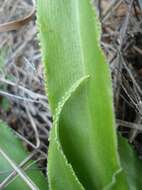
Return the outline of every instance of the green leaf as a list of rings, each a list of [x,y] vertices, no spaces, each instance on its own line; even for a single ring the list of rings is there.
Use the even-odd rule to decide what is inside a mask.
[[[68,162],[62,150],[62,148],[59,142],[58,135],[57,136],[59,117],[60,119],[60,115],[65,104],[71,96],[79,86],[81,83],[85,81],[88,77],[89,76],[86,76],[77,81],[68,92],[66,92],[65,96],[63,96],[61,101],[57,107],[56,109],[56,113],[54,117],[54,127],[52,130],[51,140],[50,143],[49,152],[48,163],[49,161],[48,172],[50,185],[50,189],[59,189],[66,190],[67,186],[69,190],[75,189],[79,190],[83,190],[84,189],[83,187],[78,180],[77,177],[74,172],[72,167]],[[57,178],[58,175],[59,177],[62,170],[62,178]],[[58,158],[58,161],[56,161],[56,158]]]
[[[13,170],[13,168],[3,156],[1,153],[1,150],[17,165],[21,163],[24,159],[28,157],[28,153],[24,150],[24,148],[20,142],[12,132],[4,123],[0,121],[0,184]],[[41,190],[47,190],[48,188],[47,180],[39,170],[37,166],[30,161],[28,164],[32,164],[32,166],[28,169],[25,171],[25,175],[29,177],[37,187]],[[14,178],[14,179],[10,184],[3,189],[7,190],[14,190],[19,189],[28,190],[30,189],[24,181],[18,176],[19,177]]]
[[[50,139],[48,166],[48,172],[50,189],[56,190],[71,189],[78,190],[83,188],[87,190],[116,189],[122,189],[127,190],[128,188],[124,173],[121,167],[117,150],[117,141],[115,127],[113,104],[112,90],[110,72],[104,56],[100,47],[100,34],[101,34],[99,22],[96,15],[96,11],[89,0],[37,0],[37,12],[39,32],[39,38],[41,43],[42,53],[45,71],[46,86],[53,117],[53,126]],[[88,80],[84,79],[89,76]]]
[[[132,148],[128,143],[127,140],[120,136],[119,136],[118,140],[119,144],[119,152],[121,160],[122,165],[126,174],[128,183],[129,185],[129,190],[141,190],[142,188],[142,180],[140,179],[142,175],[142,161],[138,159],[138,154],[137,156],[135,152]]]

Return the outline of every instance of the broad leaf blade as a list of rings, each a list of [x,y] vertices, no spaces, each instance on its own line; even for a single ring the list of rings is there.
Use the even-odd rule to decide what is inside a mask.
[[[72,166],[73,172],[85,189],[110,189],[112,186],[114,190],[120,188],[127,190],[128,188],[124,177],[123,177],[117,151],[117,146],[112,101],[113,103],[111,81],[109,69],[104,56],[99,45],[100,27],[93,7],[89,0],[59,0],[55,1],[49,0],[37,0],[37,12],[42,52],[45,69],[45,78],[47,82],[49,100],[53,115],[55,133],[51,137],[48,168],[49,170],[49,181],[51,188],[62,190],[61,188],[54,188],[54,181],[60,185],[60,180],[64,181],[64,176],[61,169],[60,176],[53,171],[58,170],[57,166],[65,168],[66,162],[64,161],[61,166],[56,153],[51,149],[57,149],[57,145],[69,164]],[[86,83],[80,84],[72,93],[72,89],[76,82],[89,74],[89,78]],[[67,98],[65,97],[71,92],[70,96]],[[58,109],[61,106],[62,108],[59,113]],[[53,144],[54,141],[58,142]]]
[[[28,156],[28,154],[24,149],[24,148],[20,142],[12,132],[4,123],[0,121],[0,149],[2,149],[9,157],[12,160],[18,165],[19,164]],[[47,190],[48,188],[48,184],[46,179],[43,175],[39,170],[35,163],[26,171],[25,172],[30,178],[36,184],[39,189],[43,190]],[[1,154],[0,155],[0,184],[13,170],[13,168],[11,166]],[[5,190],[20,189],[29,190],[29,187],[23,181],[20,177],[16,177],[8,186],[4,188]],[[32,162],[28,163],[29,164]]]

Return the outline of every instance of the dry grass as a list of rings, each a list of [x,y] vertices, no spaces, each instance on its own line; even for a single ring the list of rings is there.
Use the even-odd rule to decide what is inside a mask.
[[[128,138],[130,143],[134,144],[140,156],[142,155],[142,142],[141,137],[142,127],[141,123],[142,119],[142,82],[141,78],[142,70],[142,62],[141,64],[142,56],[142,12],[140,4],[140,1],[134,0],[130,0],[126,1],[122,0],[116,1],[115,0],[111,2],[110,7],[102,13],[103,34],[102,37],[102,45],[107,55],[110,65],[112,71],[113,81],[114,98],[116,111],[117,121],[120,130],[122,134]]]

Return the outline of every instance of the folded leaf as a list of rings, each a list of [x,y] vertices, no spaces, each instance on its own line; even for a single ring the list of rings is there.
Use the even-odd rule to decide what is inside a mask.
[[[78,190],[83,188],[87,190],[116,189],[122,189],[127,190],[128,186],[123,172],[121,168],[117,150],[117,144],[115,127],[111,81],[109,69],[104,56],[100,47],[100,26],[96,15],[96,11],[89,0],[37,0],[37,12],[39,31],[39,36],[41,44],[43,61],[44,62],[46,85],[50,104],[53,116],[53,128],[51,133],[50,140],[48,163],[48,172],[50,189],[55,190],[71,189]]]
[[[0,121],[0,150],[1,150],[7,154],[10,159],[17,165],[21,163],[24,159],[28,157],[28,154],[24,148],[19,140],[12,132],[4,123]],[[25,172],[25,173],[33,182],[40,190],[46,190],[48,189],[48,185],[47,180],[39,170],[36,164],[32,164],[32,166],[28,169]],[[0,152],[0,183],[9,175],[10,175],[13,170],[13,168],[12,167],[2,155]],[[10,184],[3,189],[7,190],[19,190],[17,189],[29,190],[30,188],[19,176],[15,178],[14,179],[13,181],[9,183]],[[28,162],[29,165],[32,162]]]

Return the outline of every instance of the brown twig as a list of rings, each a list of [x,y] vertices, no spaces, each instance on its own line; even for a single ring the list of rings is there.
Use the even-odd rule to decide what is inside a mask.
[[[0,32],[4,32],[16,30],[20,29],[22,27],[30,21],[31,21],[35,13],[35,0],[32,0],[33,6],[33,8],[29,15],[28,15],[21,19],[15,21],[11,21],[3,24],[0,24]]]

